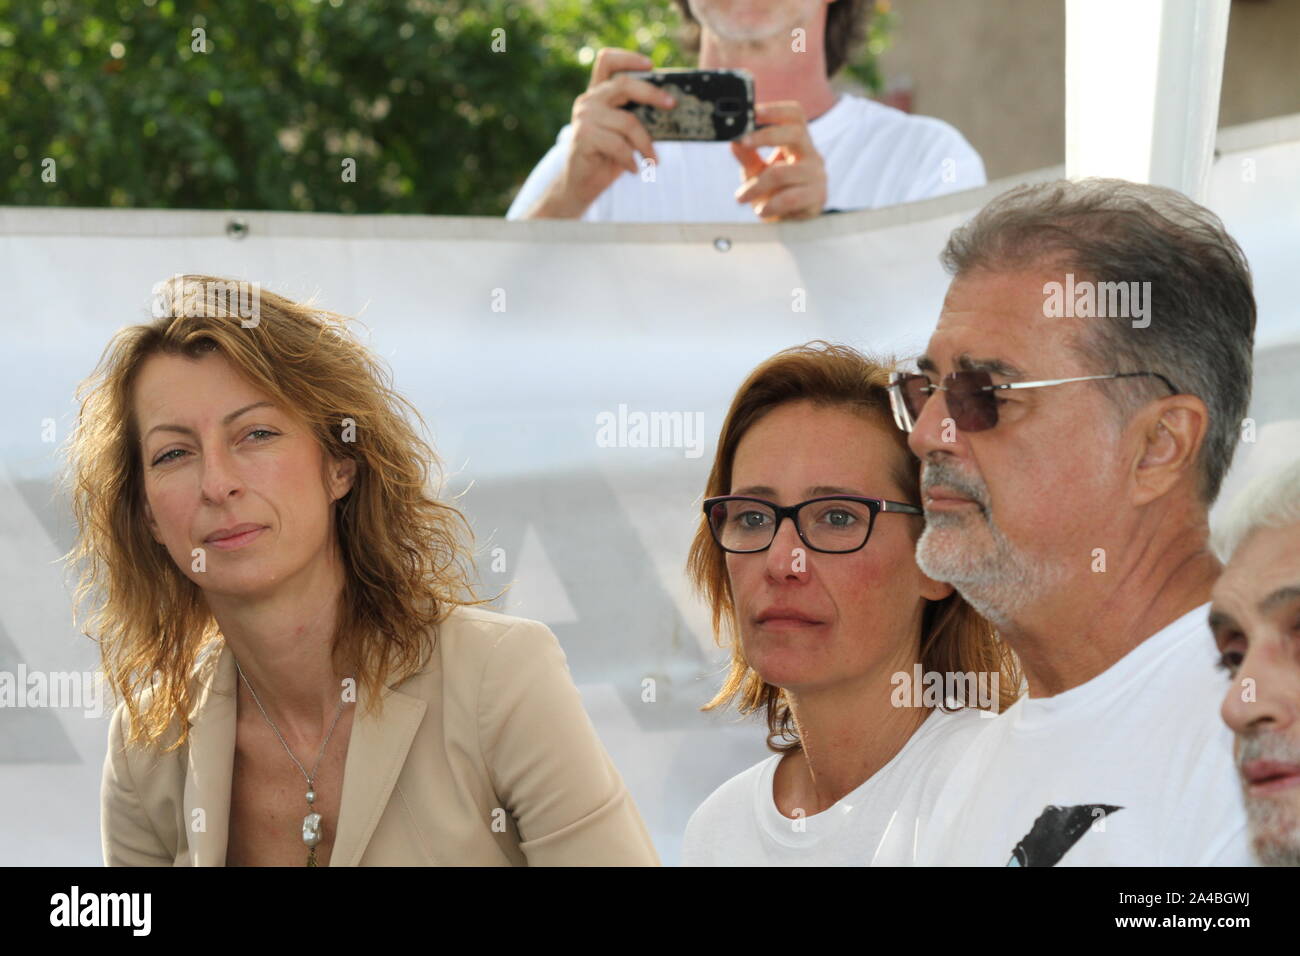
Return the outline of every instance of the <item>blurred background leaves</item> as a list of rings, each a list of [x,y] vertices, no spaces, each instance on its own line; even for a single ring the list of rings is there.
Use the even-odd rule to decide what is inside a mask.
[[[681,20],[672,0],[471,0],[0,0],[0,205],[273,210],[498,216],[569,118],[573,100],[586,86],[596,50],[605,45],[640,50],[660,66],[692,66],[676,45]],[[887,8],[873,22],[868,42],[846,73],[873,94],[882,88],[874,57],[887,46],[892,20]],[[44,159],[53,158],[56,182],[42,181]],[[356,160],[356,182],[343,181],[346,158]]]

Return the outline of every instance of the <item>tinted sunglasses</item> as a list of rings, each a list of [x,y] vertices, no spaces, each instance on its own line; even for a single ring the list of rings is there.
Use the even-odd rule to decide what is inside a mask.
[[[1159,373],[1145,371],[1085,376],[1041,381],[994,384],[989,371],[958,371],[945,376],[940,384],[934,384],[923,374],[893,372],[888,389],[895,422],[903,432],[912,432],[928,398],[935,390],[947,392],[947,411],[960,431],[976,432],[993,428],[998,422],[997,392],[1001,390],[1049,387],[1068,383],[1145,376],[1158,377],[1170,390],[1171,394],[1178,394],[1178,390],[1167,378]]]

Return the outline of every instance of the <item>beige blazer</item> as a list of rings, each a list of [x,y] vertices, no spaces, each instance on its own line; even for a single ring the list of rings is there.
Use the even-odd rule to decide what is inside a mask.
[[[456,608],[440,627],[433,651],[422,671],[385,690],[380,718],[365,713],[364,689],[359,685],[330,866],[521,865],[659,865],[659,859],[642,819],[584,709],[556,637],[544,624],[475,608]],[[210,682],[196,691],[188,743],[166,755],[161,748],[124,747],[127,709],[120,703],[112,716],[101,790],[103,855],[106,865],[223,866],[226,856],[236,725],[234,656],[224,644]]]

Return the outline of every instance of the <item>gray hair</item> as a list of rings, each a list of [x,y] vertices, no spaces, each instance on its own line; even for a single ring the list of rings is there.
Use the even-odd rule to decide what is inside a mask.
[[[1255,477],[1234,500],[1212,534],[1213,548],[1223,562],[1229,561],[1243,542],[1258,530],[1279,528],[1300,524],[1300,458],[1277,470],[1268,472]]]
[[[1096,283],[1149,281],[1151,315],[1147,326],[1134,328],[1128,321],[1096,321],[1071,344],[1095,372],[1146,371],[1163,374],[1180,392],[1201,398],[1210,413],[1206,436],[1199,454],[1201,499],[1208,505],[1216,499],[1235,452],[1241,424],[1249,409],[1256,310],[1249,267],[1243,253],[1215,214],[1172,189],[1122,180],[1097,178],[1020,186],[997,197],[951,235],[940,261],[953,277],[980,269],[997,273],[1057,261]],[[1103,390],[1125,420],[1145,403],[1169,392],[1157,377],[1142,377],[1106,382]]]

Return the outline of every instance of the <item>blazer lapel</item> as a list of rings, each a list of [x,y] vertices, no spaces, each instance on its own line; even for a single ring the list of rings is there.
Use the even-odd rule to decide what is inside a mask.
[[[330,866],[357,866],[386,807],[428,705],[424,700],[384,687],[382,716],[365,713],[366,691],[360,684],[346,761],[338,827]],[[210,684],[204,687],[192,708],[187,770],[183,803],[190,854],[190,866],[225,866],[236,733],[236,672],[233,654],[224,642]]]
[[[427,708],[426,701],[387,687],[382,691],[382,711],[379,717],[365,711],[366,696],[364,687],[358,683],[358,695],[346,760],[338,827],[329,866],[357,866],[386,807],[411,745]]]
[[[183,798],[184,818],[192,866],[224,866],[226,858],[236,727],[236,673],[233,654],[224,642],[210,684],[202,689],[190,715],[191,725],[188,746],[188,767]]]

